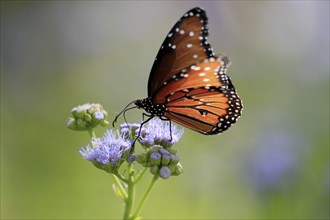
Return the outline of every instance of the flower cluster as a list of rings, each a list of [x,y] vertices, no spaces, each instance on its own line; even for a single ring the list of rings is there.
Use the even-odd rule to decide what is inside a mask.
[[[118,196],[123,199],[125,209],[123,219],[128,219],[135,220],[140,219],[139,214],[155,183],[160,178],[167,179],[171,176],[175,176],[180,175],[183,171],[177,152],[172,146],[179,141],[183,133],[183,129],[179,129],[168,121],[155,118],[150,118],[140,124],[130,124],[126,122],[120,126],[119,130],[107,130],[102,137],[96,138],[94,128],[99,125],[104,126],[108,124],[107,117],[107,113],[100,104],[85,104],[73,108],[71,112],[73,117],[71,117],[67,120],[66,125],[69,129],[77,131],[87,131],[90,136],[91,140],[90,144],[80,148],[79,152],[83,158],[89,161],[96,167],[112,175],[114,179],[113,189]],[[135,189],[149,169],[153,176],[135,211],[133,211],[135,196]],[[135,165],[139,168],[144,168],[137,173]],[[135,147],[136,143],[140,143],[140,148]],[[113,122],[113,127],[118,117],[117,116]]]
[[[176,154],[176,150],[172,148],[168,148],[166,149],[159,145],[155,145],[147,149],[147,151],[142,153],[137,156],[136,161],[145,167],[150,167],[150,172],[155,175],[159,175],[161,178],[166,179],[170,177],[171,176],[175,176],[179,175],[183,172],[183,168],[179,162],[179,158]]]
[[[92,138],[91,145],[89,145],[80,149],[80,154],[86,159],[90,161],[97,167],[106,171],[110,173],[116,173],[122,162],[131,158],[129,154],[131,147],[131,142],[129,139],[125,139],[124,136],[112,130],[107,130],[102,138]]]
[[[111,173],[116,173],[123,162],[126,161],[129,163],[136,161],[144,167],[150,167],[150,172],[155,175],[158,175],[164,179],[181,174],[183,171],[181,164],[179,162],[179,157],[176,155],[177,151],[171,146],[179,140],[183,133],[183,129],[177,129],[177,127],[172,125],[170,127],[168,122],[164,122],[159,119],[151,119],[146,126],[145,124],[142,128],[140,124],[122,124],[120,127],[120,131],[107,130],[102,138],[92,138],[91,145],[89,145],[80,149],[81,156],[90,161],[97,167]],[[132,146],[136,138],[144,147],[144,151],[142,153],[135,155]],[[140,136],[138,137],[139,132],[140,132]]]
[[[150,147],[154,145],[159,145],[165,147],[163,148],[168,148],[172,146],[173,144],[177,143],[183,134],[183,129],[179,129],[168,121],[165,122],[157,118],[153,118],[155,119],[150,120],[145,126],[141,128],[141,131],[140,136],[138,140],[142,146],[146,147]],[[135,131],[136,134],[139,131]]]
[[[73,130],[79,131],[83,131],[90,130],[99,125],[105,126],[106,125],[110,123],[106,120],[108,116],[107,112],[106,112],[100,104],[93,104],[95,103],[90,104],[86,103],[88,104],[81,105],[73,108],[71,111],[73,117],[69,118],[66,123],[67,127]]]

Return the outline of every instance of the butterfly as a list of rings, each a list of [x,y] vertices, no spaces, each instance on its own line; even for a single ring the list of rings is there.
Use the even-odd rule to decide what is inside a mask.
[[[173,121],[183,126],[200,133],[207,135],[219,134],[228,129],[231,125],[235,123],[240,116],[243,108],[242,103],[229,77],[226,73],[227,67],[231,64],[227,56],[215,55],[211,46],[208,40],[208,30],[207,26],[208,20],[206,13],[203,9],[196,7],[185,13],[173,27],[169,32],[159,50],[151,70],[148,82],[148,97],[141,100],[136,100],[127,105],[122,112],[118,114],[113,123],[113,126],[119,116],[123,113],[125,118],[125,112],[134,108],[144,109],[148,114],[142,113],[149,118],[141,124],[145,124],[152,118],[156,116],[163,120]],[[128,108],[133,102],[136,106]]]

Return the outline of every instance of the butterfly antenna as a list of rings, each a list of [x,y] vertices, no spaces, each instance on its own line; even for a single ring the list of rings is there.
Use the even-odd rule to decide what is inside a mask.
[[[127,111],[137,108],[139,107],[135,106],[133,107],[127,108],[123,113],[123,117],[125,121],[126,124],[128,124],[127,120],[126,119],[126,115],[125,115]]]
[[[126,115],[125,114],[125,112],[134,108],[137,108],[135,107],[128,108],[131,104],[135,102],[136,101],[133,101],[131,102],[118,114],[115,118],[112,123],[112,126],[115,127],[115,125],[114,125],[117,121],[117,120],[120,116],[122,114]],[[124,116],[126,123],[127,123],[126,119]]]

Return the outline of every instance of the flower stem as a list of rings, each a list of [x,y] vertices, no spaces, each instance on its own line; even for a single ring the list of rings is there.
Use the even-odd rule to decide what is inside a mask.
[[[118,172],[115,173],[115,174],[117,178],[121,180],[123,182],[127,184],[128,184],[129,181],[121,174]]]
[[[127,193],[124,188],[118,177],[114,174],[113,173],[114,180],[117,187],[120,192],[121,196],[122,195],[124,200],[126,200],[128,196]]]
[[[136,211],[131,218],[132,219],[136,219],[141,211],[143,207],[145,202],[149,195],[151,191],[151,190],[158,179],[159,177],[159,175],[155,175],[151,181],[149,185],[140,202]]]
[[[131,164],[129,164],[128,167],[129,172],[128,185],[128,194],[126,199],[125,200],[125,209],[123,219],[125,220],[130,219],[130,217],[132,209],[134,202],[135,192],[135,188],[134,177],[133,179],[134,172]]]
[[[95,133],[93,129],[89,129],[87,130],[91,138],[95,138],[96,137]]]
[[[145,167],[143,171],[141,173],[136,176],[135,180],[135,184],[139,182],[144,175],[148,169],[148,167]]]

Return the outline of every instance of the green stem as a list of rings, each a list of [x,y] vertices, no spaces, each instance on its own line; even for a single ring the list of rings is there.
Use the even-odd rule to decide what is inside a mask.
[[[127,193],[124,188],[118,177],[114,174],[113,175],[115,183],[119,190],[121,194],[122,195],[123,195],[124,200],[126,200],[128,196]]]
[[[155,175],[149,185],[140,202],[136,211],[131,218],[132,219],[136,219],[141,211],[143,207],[145,202],[149,195],[151,191],[151,190],[158,179],[160,177],[157,175]]]
[[[125,183],[128,184],[129,182],[123,175],[118,172],[115,173],[115,174],[117,178],[118,178]]]
[[[93,129],[89,129],[87,130],[91,138],[95,138],[96,136]]]
[[[147,167],[145,167],[143,171],[141,173],[137,175],[135,180],[135,184],[139,182],[149,168]]]
[[[125,209],[123,219],[125,220],[130,218],[131,213],[134,202],[135,192],[135,185],[133,176],[134,174],[133,169],[131,164],[129,164],[128,167],[129,172],[128,185],[128,193],[127,197],[125,201]]]

